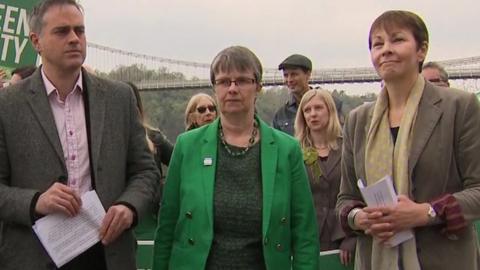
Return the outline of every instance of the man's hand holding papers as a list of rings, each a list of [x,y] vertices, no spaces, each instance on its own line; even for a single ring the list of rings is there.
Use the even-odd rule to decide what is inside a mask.
[[[47,252],[55,263],[57,267],[60,267],[88,249],[96,243],[100,241],[100,231],[101,223],[105,216],[105,211],[98,197],[97,193],[93,190],[85,193],[81,196],[82,205],[78,214],[72,217],[66,214],[60,213],[50,214],[42,218],[37,220],[33,227],[34,230]]]

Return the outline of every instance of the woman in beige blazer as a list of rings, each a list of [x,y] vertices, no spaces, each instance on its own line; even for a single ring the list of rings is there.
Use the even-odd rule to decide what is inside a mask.
[[[479,269],[479,258],[478,243],[473,221],[480,217],[480,105],[473,94],[453,89],[436,87],[428,82],[419,74],[428,49],[428,31],[423,21],[415,14],[405,11],[387,11],[373,22],[369,36],[369,46],[373,65],[384,82],[384,86],[376,102],[363,105],[351,113],[345,125],[342,167],[342,180],[337,205],[343,228],[348,233],[356,232],[359,236],[355,261],[356,269],[424,269]],[[357,180],[362,179],[368,186],[387,175],[392,177],[399,198],[396,206],[366,207],[357,186]],[[414,237],[396,246],[390,246],[392,235],[403,230],[412,230]]]

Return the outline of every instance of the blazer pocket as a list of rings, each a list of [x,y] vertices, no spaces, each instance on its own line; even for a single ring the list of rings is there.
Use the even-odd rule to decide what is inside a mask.
[[[186,269],[192,269],[191,260],[187,259],[192,256],[191,251],[191,250],[180,245],[177,245],[180,243],[174,243],[172,250],[170,259],[169,264],[169,269],[181,270]]]
[[[179,218],[175,226],[174,237],[174,243],[182,243],[185,233],[185,229],[187,221],[182,217],[179,217]]]
[[[22,241],[19,239],[15,239],[15,235],[12,239],[12,234],[15,232],[10,229],[9,230],[9,225],[8,223],[0,222],[0,265],[0,269],[4,269],[1,266],[3,265],[2,263],[6,261],[10,261],[12,257],[14,257],[16,252],[18,252],[15,245],[12,245],[12,243],[16,243],[16,241]]]

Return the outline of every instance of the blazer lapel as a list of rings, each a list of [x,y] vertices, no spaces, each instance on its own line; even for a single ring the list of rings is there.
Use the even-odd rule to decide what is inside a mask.
[[[214,122],[207,127],[203,138],[201,147],[200,156],[201,167],[203,188],[205,197],[205,204],[207,215],[211,228],[213,228],[213,193],[215,180],[215,176],[217,160],[217,150],[218,137],[217,133],[218,129],[219,119],[218,117]],[[211,165],[208,164],[211,162]]]
[[[335,167],[338,162],[340,162],[341,156],[341,140],[339,143],[339,149],[331,151],[328,158],[324,168],[325,169],[324,173],[327,177],[330,174]]]
[[[35,78],[32,81],[30,88],[30,95],[28,98],[28,102],[40,125],[48,140],[51,145],[55,150],[59,159],[65,169],[64,156],[63,151],[55,122],[49,101],[47,96],[46,91],[41,74],[40,68],[38,68],[36,72],[32,76]]]
[[[262,232],[265,237],[268,229],[270,219],[276,173],[278,147],[273,137],[273,132],[261,119],[255,118],[260,124],[260,132],[261,138],[260,142],[261,150],[261,163],[263,199],[262,201],[263,205],[263,209],[262,216],[263,214],[262,225]]]
[[[365,127],[364,126],[365,132],[365,138],[367,138],[369,129],[370,129],[370,126],[372,123],[373,116],[375,105],[378,102],[376,101],[368,108],[367,121]],[[366,145],[366,140],[365,143]]]
[[[435,105],[442,100],[435,91],[432,85],[426,83],[423,95],[419,105],[417,115],[411,147],[408,167],[409,173],[410,178],[421,153],[422,153],[425,146],[440,118],[443,112]]]
[[[372,122],[375,103],[373,103],[368,109],[366,122],[364,128],[364,142],[362,143],[358,143],[360,149],[358,149],[360,156],[359,162],[360,166],[358,166],[357,177],[358,178],[365,180],[366,178],[365,158],[367,138],[369,129]],[[353,150],[356,152],[358,150],[354,148]],[[356,134],[352,134],[353,137]]]
[[[87,72],[83,70],[84,83],[85,91],[87,91],[88,101],[88,105],[86,104],[84,105],[88,106],[89,119],[86,120],[90,122],[90,148],[92,159],[93,173],[96,174],[97,170],[98,162],[102,140],[103,131],[105,118],[105,100],[104,91],[99,83],[95,80],[90,77]],[[94,179],[97,179],[95,175],[94,174]]]

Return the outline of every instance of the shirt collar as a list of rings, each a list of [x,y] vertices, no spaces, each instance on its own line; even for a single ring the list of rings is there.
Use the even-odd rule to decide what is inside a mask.
[[[44,83],[46,90],[47,96],[48,96],[53,92],[57,90],[57,89],[53,84],[48,78],[45,73],[42,65],[41,71],[42,79]],[[80,72],[76,82],[73,89],[74,90],[78,88],[80,92],[83,92],[83,85],[82,72],[80,69]]]
[[[293,94],[291,94],[290,93],[289,98],[287,101],[287,105],[290,106],[296,106],[297,104],[296,100]]]
[[[298,105],[297,102],[293,94],[291,92],[289,95],[289,100],[287,100],[286,104],[289,106],[298,107],[299,103]],[[313,89],[310,85],[309,88],[309,90],[312,90]]]

